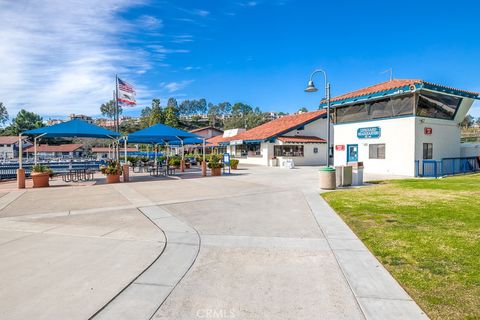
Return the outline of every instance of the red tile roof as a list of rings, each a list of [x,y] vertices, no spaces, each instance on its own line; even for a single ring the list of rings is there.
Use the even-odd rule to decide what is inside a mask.
[[[323,117],[327,110],[323,109],[320,110],[285,116],[271,121],[226,139],[225,141],[242,140],[265,140],[287,132],[292,130],[306,123],[317,119]]]
[[[110,149],[111,152],[113,149],[106,147],[92,147],[91,152],[94,153],[108,153]],[[127,147],[127,152],[137,152],[138,150],[137,148],[133,147]],[[120,148],[120,152],[124,152],[125,149],[124,148]]]
[[[287,143],[326,143],[326,140],[323,139],[315,136],[282,136],[277,138],[280,141]]]
[[[221,135],[219,135],[206,140],[207,144],[207,146],[213,147],[217,147],[219,145],[219,141],[220,142],[228,141],[229,138],[223,138],[223,136]]]
[[[0,144],[13,144],[18,143],[19,139],[19,137],[17,136],[0,136]],[[27,137],[22,137],[25,138]]]
[[[37,152],[72,152],[77,150],[83,147],[83,145],[81,144],[72,144],[52,145],[41,144],[37,146]],[[28,153],[33,153],[34,151],[34,146],[32,145],[25,149],[24,151]]]
[[[335,97],[331,99],[332,102],[342,100],[374,94],[379,92],[397,89],[402,87],[420,84],[425,84],[441,88],[463,92],[468,94],[479,95],[479,93],[463,90],[453,88],[428,82],[420,79],[392,79],[392,80],[373,85],[368,87],[357,90]],[[326,102],[322,99],[322,103]]]

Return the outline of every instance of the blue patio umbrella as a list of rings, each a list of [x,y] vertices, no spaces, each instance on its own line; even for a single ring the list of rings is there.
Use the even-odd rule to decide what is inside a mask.
[[[157,124],[130,134],[127,136],[125,143],[144,143],[149,144],[172,145],[176,145],[195,144],[203,142],[202,137],[186,131],[168,126],[163,124]]]
[[[127,139],[129,143],[145,143],[166,144],[170,142],[177,141],[183,141],[188,138],[194,138],[201,139],[201,137],[192,133],[162,124],[157,124],[130,134],[129,134]]]
[[[34,135],[35,155],[35,163],[37,162],[36,145],[37,139],[41,137],[45,138],[62,137],[74,137],[97,138],[105,138],[112,139],[120,137],[119,133],[112,131],[79,119],[75,119],[68,121],[50,126],[34,129],[23,132],[24,135]],[[19,161],[19,165],[21,168],[21,158]]]
[[[64,122],[54,125],[35,129],[26,131],[23,134],[27,135],[40,136],[47,138],[54,137],[75,137],[98,138],[111,138],[109,139],[120,137],[119,133],[112,131],[79,119],[76,119]]]

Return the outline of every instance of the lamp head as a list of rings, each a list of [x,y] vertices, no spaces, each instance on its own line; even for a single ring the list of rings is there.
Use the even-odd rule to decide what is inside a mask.
[[[307,88],[303,91],[308,92],[317,92],[318,90],[315,86],[312,80],[311,79],[308,83]]]

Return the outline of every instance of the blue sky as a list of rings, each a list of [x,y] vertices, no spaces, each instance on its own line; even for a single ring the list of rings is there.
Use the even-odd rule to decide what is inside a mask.
[[[332,87],[332,96],[387,80],[389,76],[384,70],[392,68],[395,78],[418,78],[467,90],[480,91],[480,47],[477,18],[480,5],[465,1],[423,1],[414,3],[378,1],[304,1],[282,0],[232,1],[154,1],[140,0],[16,1],[0,0],[0,17],[3,27],[0,37],[0,101],[4,102],[13,116],[22,106],[48,117],[62,117],[71,113],[98,115],[98,106],[111,97],[116,73],[137,87],[139,105],[125,113],[135,115],[156,96],[164,102],[171,96],[179,100],[204,97],[210,102],[241,101],[268,111],[294,112],[301,107],[316,109],[323,94],[307,94],[303,91],[311,71],[319,66],[328,72]],[[470,113],[480,117],[480,105],[477,101]],[[317,78],[317,86],[322,87],[322,78]]]

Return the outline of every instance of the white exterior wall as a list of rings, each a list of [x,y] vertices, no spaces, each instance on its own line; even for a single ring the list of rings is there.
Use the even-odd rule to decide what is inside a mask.
[[[411,176],[415,176],[415,117],[394,118],[390,119],[352,123],[338,124],[334,125],[335,142],[334,145],[345,145],[345,151],[337,151],[334,147],[334,166],[347,165],[347,144],[358,144],[358,161],[364,163],[364,172],[371,173]],[[380,127],[381,131],[381,137],[373,139],[361,139],[357,137],[357,129],[367,127]],[[381,144],[385,142],[385,159],[369,159],[369,144]]]
[[[433,160],[441,160],[442,158],[457,157],[461,157],[461,145],[460,141],[461,137],[461,130],[458,124],[454,121],[428,118],[427,118],[418,117],[415,119],[416,125],[416,143],[415,160],[423,160],[423,143],[433,143]],[[424,128],[432,128],[432,134],[427,136],[424,132]]]
[[[462,143],[461,146],[461,157],[479,157],[480,155],[480,144],[466,143]]]
[[[277,157],[279,165],[281,164],[283,160],[288,159],[292,159],[295,166],[301,166],[322,165],[326,165],[326,143],[308,143],[302,144],[280,143],[286,145],[304,145],[304,157]],[[318,148],[318,153],[314,153],[314,148]]]
[[[308,143],[302,144],[304,147],[304,157],[277,157],[279,165],[283,159],[293,159],[295,165],[326,165],[326,144],[317,144]],[[319,119],[305,125],[303,130],[293,130],[282,135],[285,136],[314,136],[326,139],[327,135],[327,119]],[[269,165],[269,161],[274,155],[274,146],[283,144],[290,145],[290,143],[282,143],[277,140],[275,143],[269,142],[261,142],[261,156],[238,157],[241,163],[264,165]],[[235,146],[233,145],[226,148],[230,154],[235,154]],[[331,131],[331,140],[333,146],[333,137],[334,131],[332,126]],[[318,148],[318,153],[314,153],[314,148]],[[301,145],[296,143],[293,145]]]
[[[440,160],[444,158],[465,156],[467,151],[462,151],[460,140],[461,134],[459,124],[464,118],[473,103],[473,99],[463,97],[462,102],[453,120],[446,120],[413,116],[380,120],[365,121],[356,123],[334,124],[335,141],[334,145],[345,145],[345,151],[334,150],[334,165],[346,165],[347,159],[347,144],[358,144],[358,161],[364,162],[364,171],[368,173],[374,173],[398,175],[415,176],[416,171],[415,160],[423,161],[423,143],[433,143],[433,160]],[[358,139],[357,134],[357,128],[381,127],[381,136],[377,139]],[[385,159],[369,159],[369,144],[376,144],[385,142]],[[432,135],[426,135],[424,128],[432,128]]]

